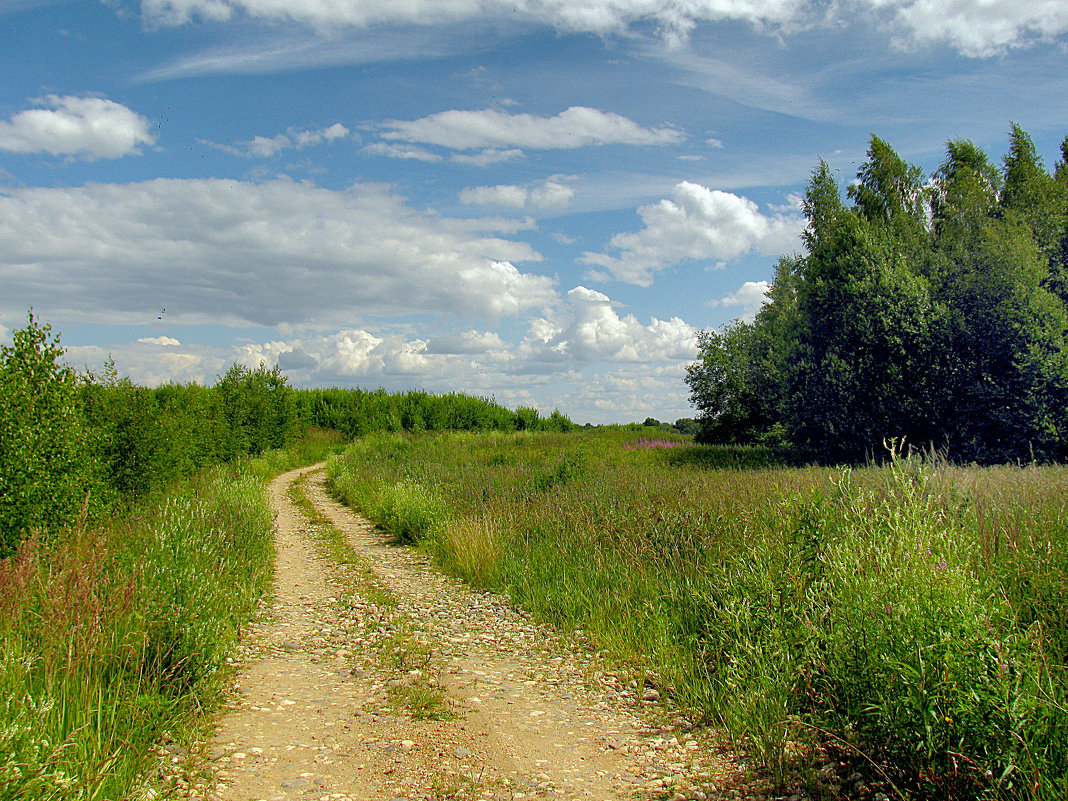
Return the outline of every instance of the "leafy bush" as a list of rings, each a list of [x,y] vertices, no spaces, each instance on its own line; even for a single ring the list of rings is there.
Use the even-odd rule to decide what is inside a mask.
[[[14,332],[12,345],[0,347],[0,557],[11,554],[21,540],[33,531],[49,533],[63,526],[69,526],[88,513],[88,504],[97,502],[94,493],[98,486],[96,467],[90,457],[89,438],[84,425],[78,401],[78,380],[74,371],[60,361],[62,351],[49,326],[40,324],[31,313],[26,328]]]

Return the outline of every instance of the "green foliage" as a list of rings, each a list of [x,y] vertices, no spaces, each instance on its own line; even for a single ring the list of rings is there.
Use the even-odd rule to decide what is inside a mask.
[[[558,411],[547,420],[540,419],[537,410],[523,407],[514,413],[491,400],[453,393],[435,396],[421,391],[391,394],[382,389],[373,390],[331,388],[294,391],[297,417],[302,424],[337,430],[352,438],[379,431],[436,431],[449,430],[484,431],[543,430],[547,427],[568,428],[574,425]]]
[[[933,411],[928,387],[936,312],[925,279],[910,271],[885,231],[855,215],[843,212],[837,225],[830,225],[806,260],[798,291],[798,324],[792,359],[785,371],[787,393],[783,408],[789,438],[801,447],[803,455],[824,462],[848,461],[871,456],[882,439],[892,434],[905,435],[913,441],[928,442],[934,434],[930,426]]]
[[[244,454],[257,455],[265,451],[284,447],[295,434],[296,412],[292,391],[278,367],[268,370],[262,362],[254,371],[235,363],[215,386],[226,425],[225,437],[221,446],[221,455],[225,461]]]
[[[393,536],[398,543],[411,544],[435,535],[447,524],[449,510],[434,491],[408,475],[389,481],[367,479],[365,475],[356,475],[344,469],[345,459],[334,458],[328,462],[327,474],[331,489],[342,501],[361,511]],[[386,463],[402,464],[410,451],[411,443],[400,435],[370,435],[345,452],[347,459],[355,460],[357,454],[365,455],[373,452],[376,459]]]
[[[808,220],[805,256],[780,260],[770,297],[753,323],[735,323],[721,332],[701,332],[699,360],[690,366],[687,379],[701,426],[697,439],[710,443],[764,443],[792,449],[795,457],[829,463],[859,463],[879,455],[884,439],[902,436],[923,447],[934,446],[954,460],[983,462],[1065,459],[1068,452],[1068,139],[1054,176],[1046,171],[1028,134],[1014,124],[1001,173],[971,141],[949,141],[945,160],[928,182],[875,135],[845,204],[827,163],[818,163],[801,206]]]
[[[0,683],[5,701],[0,708],[0,797],[27,800],[129,797],[165,731],[177,736],[179,727],[217,697],[219,672],[233,652],[239,633],[269,585],[272,551],[270,504],[262,482],[242,467],[237,470],[216,470],[181,485],[136,509],[136,514],[94,529],[78,530],[44,544],[35,538],[22,542],[16,555],[0,562]]]
[[[47,534],[60,527],[72,525],[87,512],[98,482],[90,456],[89,438],[81,416],[78,398],[78,379],[73,370],[61,362],[62,350],[48,325],[41,325],[30,312],[27,327],[14,332],[12,345],[0,347],[0,557],[11,554],[19,542],[33,530]]]

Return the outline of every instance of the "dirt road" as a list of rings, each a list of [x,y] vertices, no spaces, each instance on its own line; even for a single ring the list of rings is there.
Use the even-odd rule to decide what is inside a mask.
[[[715,794],[725,767],[675,721],[656,692],[625,681],[600,664],[596,655],[539,627],[498,596],[477,592],[435,570],[417,550],[392,546],[371,525],[326,495],[322,470],[308,468],[281,475],[271,486],[277,513],[277,556],[273,608],[252,633],[241,657],[234,695],[207,749],[206,775],[184,787],[186,797],[233,801],[313,799],[320,801],[392,801],[396,799],[650,798],[701,799]],[[296,480],[315,511],[311,517],[294,504],[289,487]],[[351,547],[348,557],[327,545],[329,527]]]

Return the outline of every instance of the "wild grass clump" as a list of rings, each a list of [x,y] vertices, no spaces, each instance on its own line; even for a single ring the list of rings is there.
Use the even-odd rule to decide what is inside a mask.
[[[449,510],[440,497],[423,483],[410,476],[401,476],[397,481],[360,476],[341,470],[337,459],[331,459],[327,466],[327,475],[330,488],[342,501],[360,510],[390,533],[398,543],[411,544],[437,535],[447,524]],[[376,459],[386,462],[401,463],[409,449],[406,439],[398,434],[373,436],[345,453],[374,453]]]
[[[567,629],[579,628],[680,703],[719,726],[779,782],[816,781],[811,767],[832,753],[893,795],[950,799],[1068,797],[1068,499],[1065,467],[966,469],[892,454],[887,466],[845,471],[777,466],[763,453],[693,455],[703,448],[644,447],[634,432],[610,431],[568,435],[445,435],[362,442],[331,462],[331,485],[372,488],[413,483],[443,504],[445,521],[421,541],[444,566],[480,586],[503,589],[542,620]]]
[[[226,661],[269,586],[273,556],[272,513],[264,479],[272,469],[283,469],[338,445],[329,435],[320,442],[263,460],[245,460],[205,471],[145,500],[127,517],[96,527],[83,525],[43,540],[33,537],[22,542],[12,556],[0,561],[0,710],[0,799],[115,799],[128,797],[139,781],[154,746],[165,733],[175,736],[193,721],[193,714],[213,705]]]
[[[828,494],[818,490],[784,499],[748,549],[721,563],[709,578],[717,591],[708,594],[703,647],[715,706],[735,736],[749,743],[774,770],[790,768],[788,744],[830,731],[840,746],[871,761],[888,780],[928,797],[977,797],[994,788],[1011,794],[1025,785],[1033,760],[1028,748],[1028,717],[1043,702],[1021,684],[1042,672],[1031,656],[1032,639],[1015,625],[1012,609],[994,574],[975,572],[979,549],[958,515],[927,490],[925,471],[912,474],[899,462],[889,469],[890,485],[880,491],[858,488],[847,471]]]

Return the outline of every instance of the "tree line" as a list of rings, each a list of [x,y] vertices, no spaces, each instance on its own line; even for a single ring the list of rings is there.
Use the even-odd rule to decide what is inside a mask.
[[[698,416],[700,442],[766,443],[802,459],[831,463],[857,463],[877,457],[888,439],[901,438],[918,447],[932,447],[952,460],[982,463],[1065,460],[1068,449],[1068,136],[1052,173],[1046,169],[1030,135],[1014,123],[1000,169],[970,140],[949,140],[944,161],[928,179],[877,136],[872,135],[866,159],[845,195],[823,159],[812,172],[802,206],[808,224],[802,236],[805,253],[780,256],[766,303],[751,323],[736,321],[722,330],[699,333],[699,359],[688,368],[687,381]]]
[[[13,333],[11,345],[0,346],[0,558],[12,553],[22,539],[34,532],[47,536],[61,529],[127,508],[180,477],[206,466],[287,446],[309,427],[334,429],[351,438],[379,430],[537,430],[570,431],[576,426],[558,410],[544,418],[533,407],[511,411],[492,400],[455,393],[435,396],[425,392],[388,393],[381,389],[294,389],[277,367],[252,369],[236,363],[210,387],[194,383],[143,387],[121,377],[112,361],[98,374],[80,374],[64,362],[59,337],[30,313],[26,327]]]

